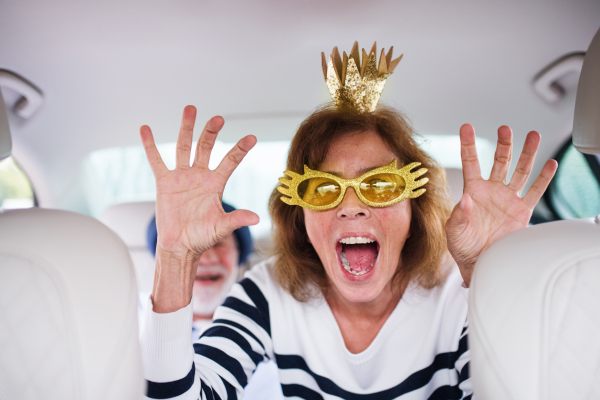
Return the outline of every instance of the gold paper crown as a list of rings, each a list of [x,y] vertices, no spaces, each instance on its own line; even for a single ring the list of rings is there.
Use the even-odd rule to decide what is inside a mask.
[[[374,111],[380,98],[387,78],[394,70],[402,58],[403,55],[392,61],[393,46],[386,56],[384,48],[381,52],[379,66],[377,66],[377,55],[376,41],[369,53],[362,49],[362,63],[358,47],[358,42],[355,42],[349,56],[343,51],[343,60],[336,46],[327,62],[324,53],[322,53],[322,66],[326,82],[334,102],[338,108],[345,106],[350,106],[360,112]]]

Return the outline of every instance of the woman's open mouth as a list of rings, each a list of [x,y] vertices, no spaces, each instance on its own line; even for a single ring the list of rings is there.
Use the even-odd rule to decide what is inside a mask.
[[[336,249],[341,265],[349,274],[356,276],[361,276],[369,272],[376,263],[379,252],[379,245],[376,240],[362,236],[344,237],[337,242]]]

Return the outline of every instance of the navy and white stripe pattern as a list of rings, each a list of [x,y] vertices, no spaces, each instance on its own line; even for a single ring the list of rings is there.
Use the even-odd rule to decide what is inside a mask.
[[[235,288],[215,316],[214,324],[192,346],[187,329],[179,338],[175,333],[161,339],[161,314],[155,314],[148,320],[146,329],[155,333],[143,336],[142,343],[148,388],[147,397],[153,399],[241,399],[244,388],[259,363],[273,358],[278,366],[283,394],[286,398],[317,399],[387,400],[396,399],[471,399],[466,318],[466,303],[460,291],[446,286],[424,298],[414,297],[399,305],[369,348],[359,355],[353,355],[346,350],[326,302],[308,304],[296,302],[273,281],[267,264],[255,268]],[[180,379],[173,379],[167,368],[177,361]],[[186,335],[189,352],[194,351],[193,358],[182,351]],[[189,311],[180,313],[181,320],[191,317],[191,306]],[[169,343],[177,350],[168,351]]]

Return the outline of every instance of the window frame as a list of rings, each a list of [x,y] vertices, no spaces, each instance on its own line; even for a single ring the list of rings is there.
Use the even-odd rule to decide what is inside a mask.
[[[564,220],[555,207],[553,199],[556,191],[556,181],[554,178],[550,183],[547,189],[543,195],[544,202],[551,213],[553,217],[553,220]],[[581,153],[588,164],[592,173],[598,182],[600,187],[600,162],[596,156],[588,154]],[[558,162],[559,168],[567,150],[573,145],[572,134],[561,146],[553,158]]]

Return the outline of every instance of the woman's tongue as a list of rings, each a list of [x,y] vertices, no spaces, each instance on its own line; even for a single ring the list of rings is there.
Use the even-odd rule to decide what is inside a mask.
[[[368,271],[374,265],[376,258],[377,247],[376,243],[371,243],[367,244],[343,244],[342,248],[351,270],[358,273]]]

